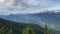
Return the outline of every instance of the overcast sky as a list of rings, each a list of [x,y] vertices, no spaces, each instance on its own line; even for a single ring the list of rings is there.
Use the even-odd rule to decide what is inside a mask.
[[[48,9],[49,10],[55,10],[60,9],[60,0],[0,0],[0,15],[4,15],[15,14],[19,14],[23,13],[21,14],[34,13],[38,13]]]

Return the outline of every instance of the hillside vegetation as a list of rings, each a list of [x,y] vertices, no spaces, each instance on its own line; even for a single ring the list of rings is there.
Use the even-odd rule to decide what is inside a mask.
[[[43,34],[43,28],[42,28],[39,26],[35,24],[29,24],[23,23],[19,23],[7,20],[0,18],[0,34]]]

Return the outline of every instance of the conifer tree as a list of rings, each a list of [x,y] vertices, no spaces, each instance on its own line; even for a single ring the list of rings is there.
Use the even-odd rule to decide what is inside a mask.
[[[1,28],[0,30],[0,34],[4,34],[5,31]]]
[[[51,31],[48,27],[47,23],[45,23],[45,25],[44,34],[51,34]]]
[[[14,34],[11,32],[13,32],[11,28],[8,32],[8,34]]]
[[[30,27],[25,27],[27,28],[23,28],[22,34],[35,34],[34,30]]]
[[[48,34],[51,34],[51,29],[48,29]]]
[[[0,34],[3,34],[3,31],[0,30]]]
[[[48,34],[47,31],[48,33],[47,23],[45,23],[45,25],[44,34]]]
[[[22,34],[29,34],[29,28],[23,28]]]
[[[30,31],[31,31],[31,34],[35,34],[34,30],[33,29],[32,27]]]

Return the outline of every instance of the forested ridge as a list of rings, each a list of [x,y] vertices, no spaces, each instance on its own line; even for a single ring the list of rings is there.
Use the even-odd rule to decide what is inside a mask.
[[[11,21],[0,18],[0,34],[43,34],[43,28],[42,28],[39,26],[35,24],[33,24],[21,23]]]

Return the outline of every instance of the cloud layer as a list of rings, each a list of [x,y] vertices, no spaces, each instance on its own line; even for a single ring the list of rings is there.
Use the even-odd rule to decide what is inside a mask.
[[[49,9],[49,6],[51,10],[51,5],[48,3],[52,3],[54,1],[50,0],[52,1],[48,0],[0,0],[0,15],[5,14],[3,15],[8,14],[8,15],[11,14],[19,14],[17,13],[21,14],[22,12],[22,14],[33,13],[38,13],[43,11],[44,10]]]

